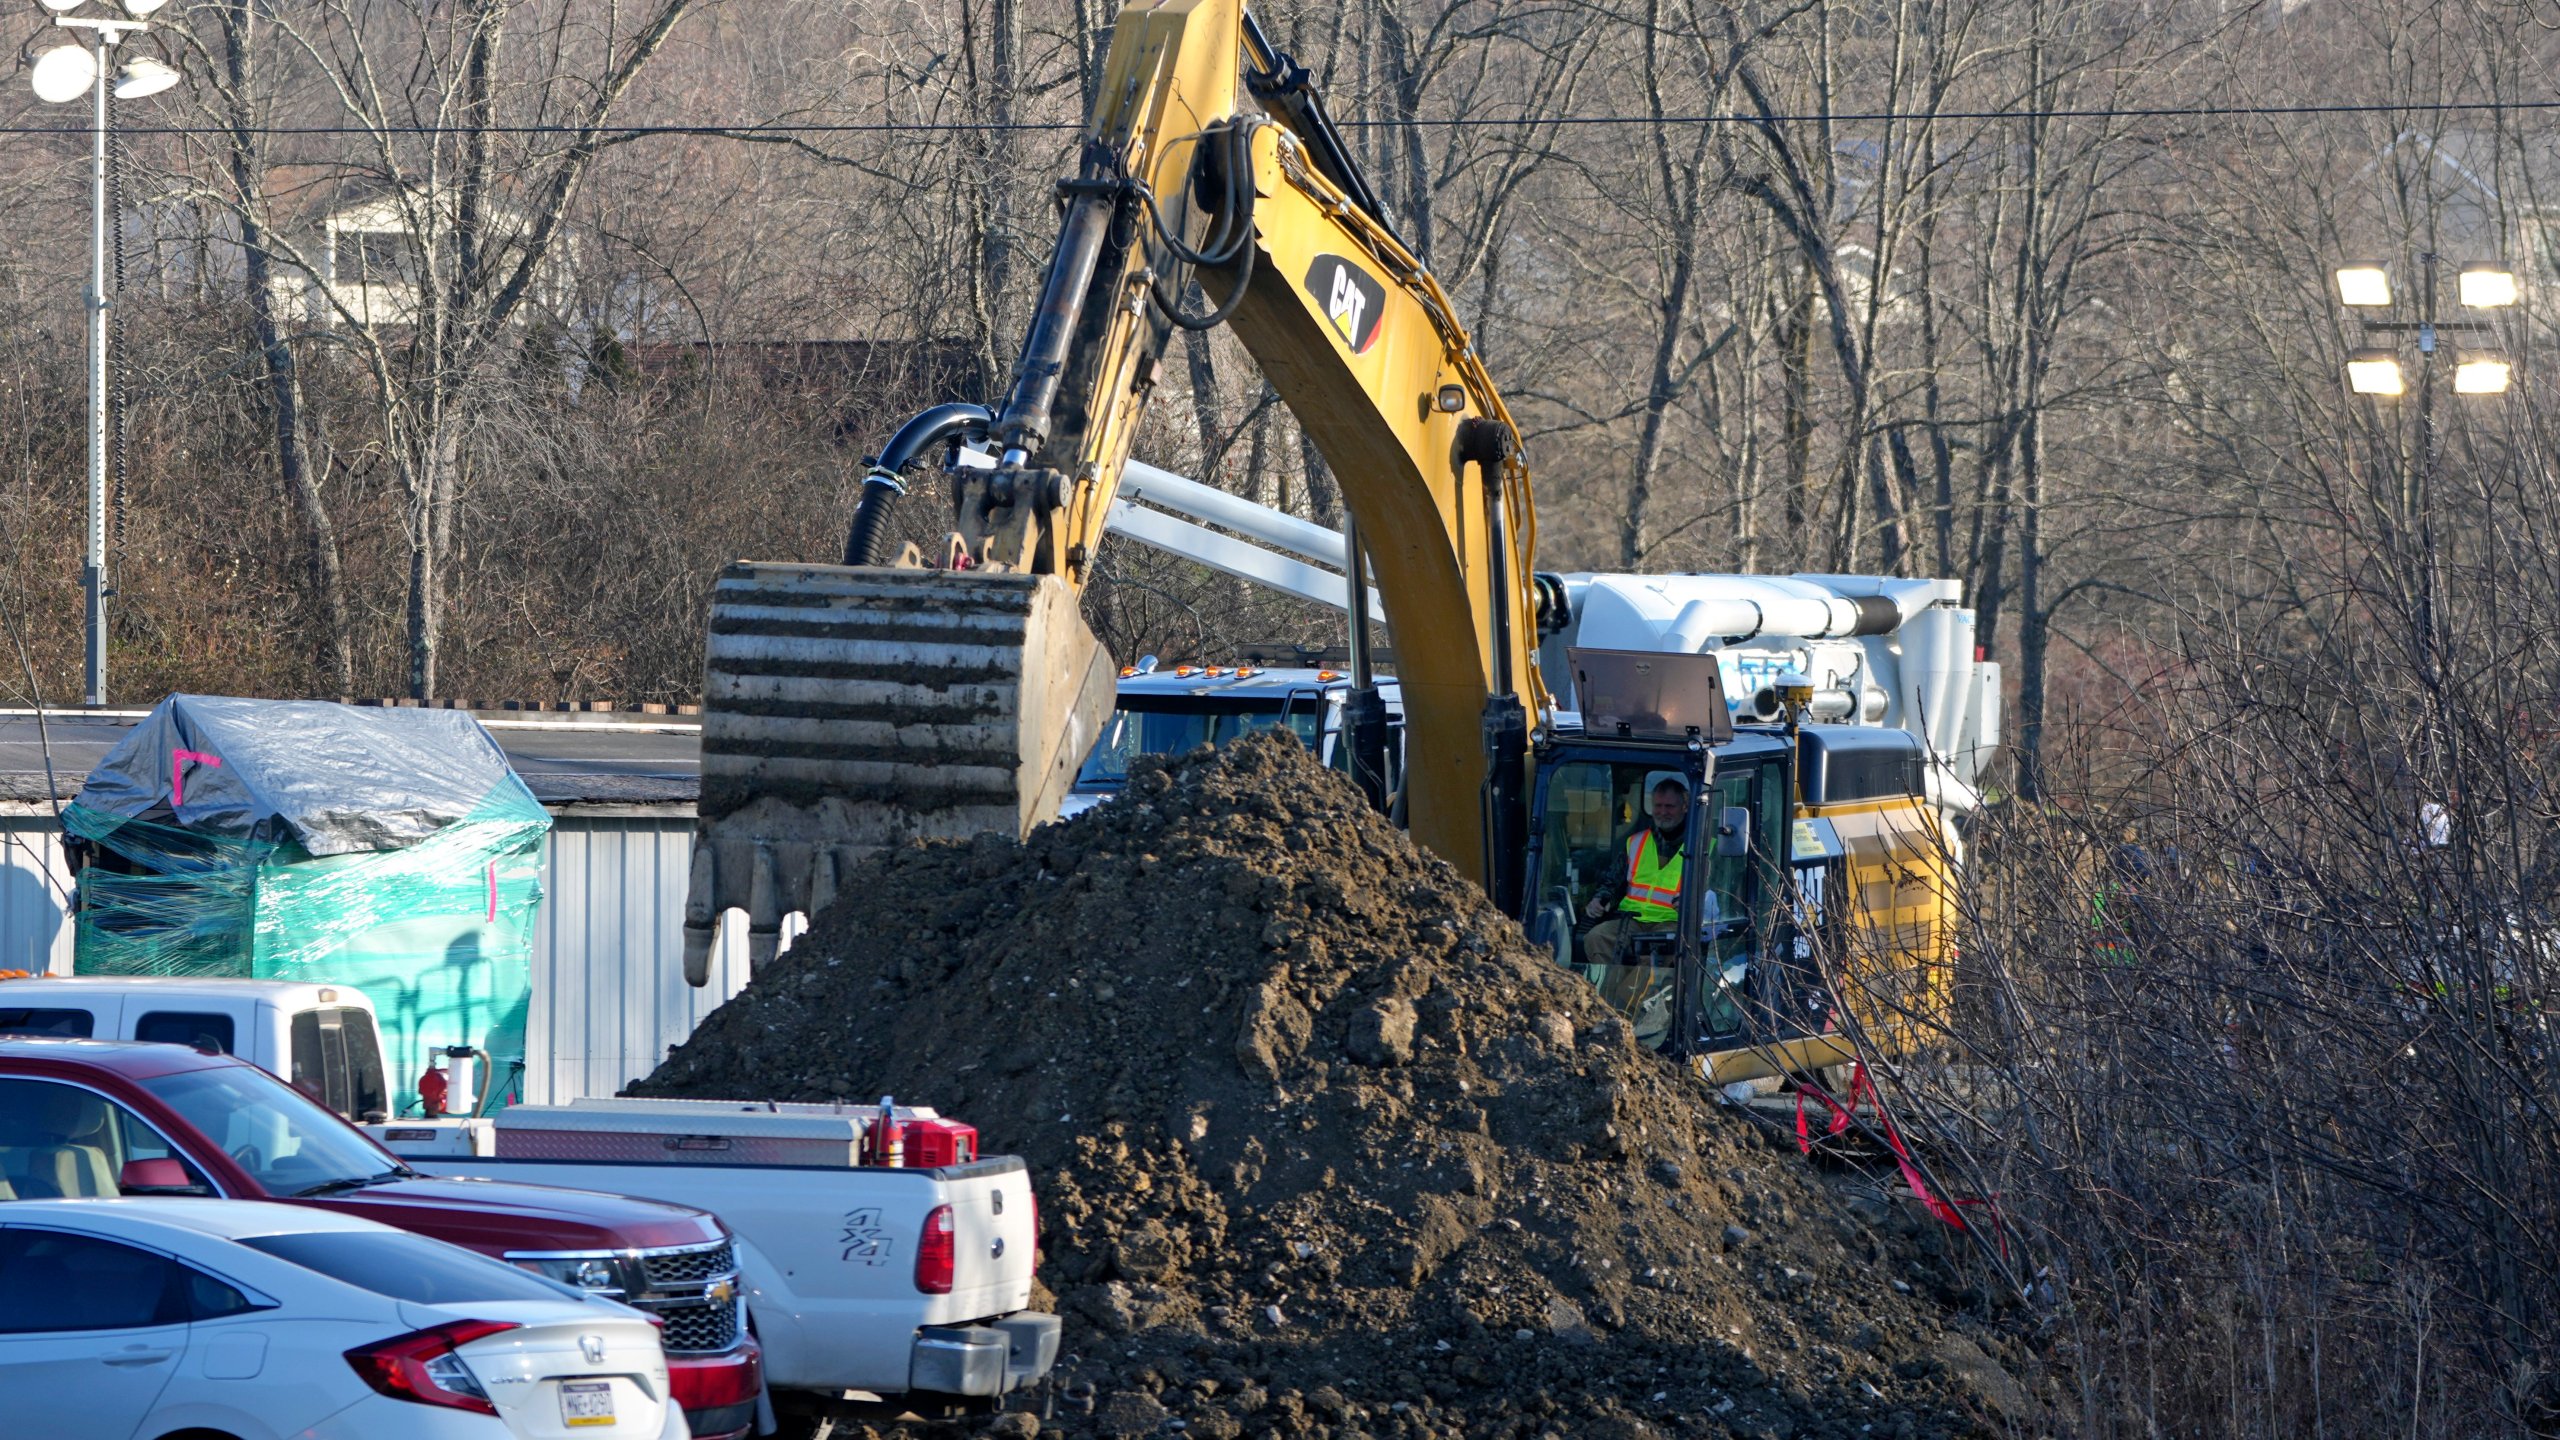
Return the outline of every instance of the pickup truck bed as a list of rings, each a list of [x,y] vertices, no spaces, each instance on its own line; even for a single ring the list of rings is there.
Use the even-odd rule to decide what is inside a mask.
[[[1015,1156],[939,1168],[654,1163],[414,1155],[407,1162],[428,1175],[503,1180],[599,1191],[697,1206],[721,1216],[738,1238],[738,1260],[753,1328],[764,1348],[767,1381],[775,1390],[868,1391],[884,1397],[918,1392],[985,1398],[1022,1387],[1045,1374],[1056,1357],[1057,1317],[1029,1310],[1037,1236],[1035,1206],[1027,1167]],[[929,1228],[949,1242],[948,1293],[918,1286]]]

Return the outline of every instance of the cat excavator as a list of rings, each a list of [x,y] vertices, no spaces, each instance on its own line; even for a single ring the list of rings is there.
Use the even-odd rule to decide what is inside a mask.
[[[1511,417],[1446,294],[1388,221],[1304,71],[1273,45],[1238,0],[1136,0],[1119,14],[1076,176],[1063,182],[1057,242],[1002,406],[939,405],[906,424],[876,456],[841,567],[747,563],[726,569],[715,588],[708,646],[699,825],[688,906],[687,976],[701,982],[717,917],[734,907],[748,916],[752,962],[770,952],[783,915],[822,907],[851,858],[906,837],[1024,831],[1053,814],[1112,707],[1116,667],[1077,613],[1135,434],[1177,327],[1230,326],[1332,467],[1397,630],[1433,641],[1406,649],[1401,676],[1407,725],[1436,739],[1412,755],[1406,804],[1416,841],[1478,875],[1494,852],[1487,827],[1521,808],[1530,716],[1546,709],[1536,667],[1537,609],[1523,558],[1535,543],[1530,480]],[[927,565],[885,564],[882,522],[907,462],[963,439],[984,441],[995,464],[956,471],[957,509],[946,551]],[[1197,316],[1179,308],[1195,277],[1212,306]]]
[[[1934,881],[1917,752],[1882,754],[1870,735],[1805,741],[1796,730],[1737,738],[1713,655],[1573,650],[1579,718],[1559,717],[1540,671],[1540,643],[1572,623],[1567,586],[1532,569],[1537,517],[1517,427],[1441,285],[1400,237],[1329,117],[1314,84],[1237,0],[1133,0],[1119,14],[1074,176],[1061,182],[1058,239],[1001,405],[940,404],[910,419],[874,457],[840,565],[740,562],[716,581],[707,649],[700,802],[685,919],[687,980],[703,985],[723,917],[744,912],[751,968],[772,957],[786,917],[823,910],[863,853],[908,839],[1027,832],[1053,816],[1113,708],[1117,669],[1078,613],[1138,430],[1175,331],[1228,325],[1336,474],[1349,520],[1351,634],[1365,638],[1370,586],[1396,633],[1405,745],[1399,807],[1416,842],[1457,866],[1573,965],[1572,915],[1604,882],[1613,848],[1666,774],[1694,796],[1690,874],[1675,927],[1638,943],[1601,982],[1666,1050],[1709,1057],[1716,1078],[1833,1063],[1847,1054],[1819,976],[1785,982],[1774,962],[1817,928],[1787,865],[1834,866],[1832,892],[1888,895],[1870,924],[1930,936],[1918,967],[1934,974],[1942,906],[1878,884],[1879,863]],[[939,451],[953,478],[954,517],[938,554],[884,553],[904,470]],[[1385,711],[1359,664],[1355,751],[1373,748]],[[1889,605],[1841,602],[1838,634],[1870,634],[1897,621]],[[1195,279],[1209,308],[1183,309]]]

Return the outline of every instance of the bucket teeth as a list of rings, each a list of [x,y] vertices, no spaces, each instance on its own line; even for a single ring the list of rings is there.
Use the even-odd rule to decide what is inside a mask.
[[[707,650],[699,818],[687,919],[692,927],[735,907],[748,910],[751,935],[770,936],[789,912],[812,913],[835,896],[843,868],[872,850],[918,838],[961,838],[993,830],[1018,837],[1053,816],[1110,711],[1115,674],[1109,657],[1082,622],[1073,590],[1053,576],[745,563],[724,570],[715,592]]]

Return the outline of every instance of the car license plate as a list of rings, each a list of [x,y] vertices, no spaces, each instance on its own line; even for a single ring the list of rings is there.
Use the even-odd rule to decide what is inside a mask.
[[[616,1420],[610,1383],[567,1383],[562,1386],[560,1393],[564,1425],[570,1427],[613,1426]]]

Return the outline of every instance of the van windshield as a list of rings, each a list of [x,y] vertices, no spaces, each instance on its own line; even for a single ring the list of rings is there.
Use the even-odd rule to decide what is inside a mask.
[[[295,1089],[247,1065],[225,1065],[164,1075],[139,1082],[245,1170],[271,1195],[302,1196],[351,1189],[412,1173],[350,1126]]]

